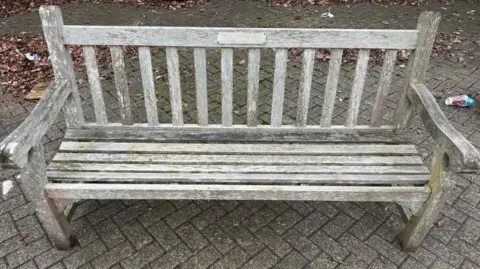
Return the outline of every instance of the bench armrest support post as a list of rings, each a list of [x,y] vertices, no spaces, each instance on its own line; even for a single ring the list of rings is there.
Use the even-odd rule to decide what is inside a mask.
[[[420,15],[417,26],[419,33],[418,43],[416,49],[411,53],[406,71],[405,72],[400,99],[394,118],[394,122],[399,131],[404,131],[411,125],[411,121],[414,115],[412,105],[407,96],[409,86],[412,81],[419,81],[421,82],[425,80],[425,74],[428,67],[430,57],[441,17],[439,12],[424,11]]]

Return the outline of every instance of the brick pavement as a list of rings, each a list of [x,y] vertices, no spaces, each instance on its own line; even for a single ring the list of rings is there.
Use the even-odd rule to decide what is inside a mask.
[[[42,230],[30,204],[22,192],[16,177],[18,170],[1,170],[0,175],[1,180],[14,180],[14,188],[7,196],[0,199],[0,268],[245,268],[476,268],[480,268],[480,179],[469,174],[456,177],[457,185],[435,226],[431,230],[417,252],[405,253],[400,250],[396,237],[404,226],[394,203],[229,201],[176,201],[166,200],[116,201],[88,200],[80,203],[72,219],[72,225],[81,245],[71,251],[61,252],[54,249]],[[477,97],[480,90],[480,53],[474,41],[459,43],[456,56],[439,56],[432,59],[428,73],[428,86],[437,97],[466,92]],[[5,93],[0,93],[0,140],[22,122],[36,104]],[[478,108],[465,109],[442,106],[447,116],[458,129],[476,145],[480,146],[480,114]],[[235,51],[234,123],[244,123],[246,110],[245,67],[240,61],[246,58],[245,51]],[[194,92],[190,51],[180,51],[185,122],[195,122]],[[220,121],[219,54],[215,51],[209,51],[208,81],[210,118],[212,123]],[[273,56],[272,51],[263,51],[259,116],[259,121],[268,125],[271,95]],[[160,122],[169,122],[169,99],[166,81],[165,60],[160,50],[154,58]],[[308,123],[318,123],[321,108],[327,68],[325,63],[316,62]],[[137,58],[128,60],[130,90],[136,122],[146,121]],[[285,96],[285,123],[294,120],[298,83],[299,62],[291,58]],[[354,66],[348,63],[342,67],[339,99],[345,100],[336,105],[334,122],[343,124]],[[368,75],[359,122],[368,123],[378,81],[380,67],[374,66]],[[104,69],[102,73],[108,115],[112,121],[119,121],[119,108],[110,70]],[[51,159],[59,145],[65,128],[64,122],[60,118],[50,129],[44,139],[47,159]],[[417,119],[410,131],[426,162],[429,163],[433,143]],[[391,117],[398,95],[403,69],[397,67],[385,116],[387,122]],[[92,100],[87,88],[85,74],[78,73],[79,83],[87,119],[93,120]],[[454,61],[457,56],[464,56],[466,62],[464,67]]]

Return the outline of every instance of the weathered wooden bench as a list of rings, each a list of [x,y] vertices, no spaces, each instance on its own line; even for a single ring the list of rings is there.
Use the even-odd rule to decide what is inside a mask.
[[[60,9],[54,6],[42,6],[40,13],[55,75],[55,80],[27,119],[0,144],[3,165],[13,164],[21,168],[21,178],[27,193],[35,201],[38,216],[52,240],[59,249],[67,249],[76,243],[63,208],[78,199],[178,199],[388,201],[400,203],[408,222],[399,239],[406,250],[415,250],[437,217],[449,191],[453,188],[452,174],[464,170],[476,171],[480,166],[480,153],[448,121],[432,95],[423,83],[440,17],[436,12],[423,12],[416,30],[281,29],[160,27],[77,26],[63,24]],[[133,123],[121,45],[138,46],[138,50],[147,119],[148,123]],[[107,120],[94,45],[110,45],[116,87],[122,112],[121,123],[112,123]],[[184,124],[177,47],[194,47],[197,124]],[[247,125],[232,125],[233,48],[248,48]],[[320,125],[306,125],[315,53],[315,48],[329,48],[331,52]],[[151,60],[150,46],[165,46],[173,123],[159,123]],[[345,125],[331,125],[344,47],[359,49]],[[260,125],[256,123],[258,105],[260,48],[275,48],[275,63],[270,125]],[[287,52],[290,47],[303,48],[301,72],[295,125],[282,125],[285,79],[287,71]],[[357,125],[370,49],[386,49],[375,102],[369,125]],[[221,49],[221,124],[209,124],[207,97],[206,47]],[[82,44],[95,112],[96,123],[85,123],[75,75],[67,45]],[[406,71],[400,100],[392,125],[382,125],[382,118],[398,49],[413,49]],[[415,113],[419,113],[426,129],[437,143],[430,171],[423,163],[414,145],[402,139],[399,133],[405,132]],[[40,140],[62,109],[68,129],[59,151],[50,164],[46,165]]]

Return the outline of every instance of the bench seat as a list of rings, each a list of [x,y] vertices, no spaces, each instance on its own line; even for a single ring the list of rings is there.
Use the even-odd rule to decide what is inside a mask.
[[[226,143],[198,141],[182,142],[147,142],[140,140],[131,139],[120,142],[105,142],[102,138],[81,136],[81,141],[76,141],[72,132],[67,132],[68,140],[62,143],[58,152],[48,167],[47,174],[50,183],[45,187],[52,196],[58,198],[74,198],[65,193],[66,188],[72,188],[71,194],[83,198],[91,197],[109,199],[104,190],[96,196],[93,192],[100,188],[110,189],[116,185],[119,189],[113,196],[117,197],[122,190],[129,199],[135,198],[131,191],[136,189],[157,190],[153,197],[159,199],[163,193],[167,199],[222,199],[222,196],[212,194],[212,190],[221,189],[240,192],[266,187],[268,191],[275,186],[292,193],[302,190],[302,186],[319,186],[318,191],[324,191],[326,186],[338,186],[337,191],[342,191],[341,186],[349,186],[344,190],[350,194],[353,186],[361,186],[360,190],[384,191],[390,187],[393,192],[406,190],[423,194],[419,199],[426,199],[430,191],[428,187],[417,188],[412,185],[423,186],[428,182],[430,172],[421,159],[414,145],[405,143],[379,142],[356,143],[339,141],[327,143],[283,142],[254,142],[242,143],[234,142]],[[288,194],[257,197],[262,199],[281,200],[288,200]],[[171,188],[173,184],[182,189],[184,195],[160,192]],[[412,196],[396,196],[387,200],[412,199]],[[368,200],[378,201],[385,200],[385,194]],[[322,196],[314,199],[323,199],[336,200],[335,197]],[[55,195],[55,189],[62,189],[62,196]],[[137,197],[144,200],[146,195],[145,190]],[[309,194],[303,193],[303,199],[308,200]],[[291,199],[299,198],[298,194],[292,194]],[[245,199],[255,199],[250,195],[246,195]],[[197,193],[187,194],[189,189]],[[151,183],[159,184],[155,188]]]

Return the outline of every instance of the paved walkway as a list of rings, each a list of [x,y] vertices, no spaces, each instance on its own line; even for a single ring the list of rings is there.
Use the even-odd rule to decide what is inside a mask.
[[[52,247],[16,180],[17,170],[1,170],[0,179],[14,181],[14,189],[0,200],[0,268],[271,268],[480,268],[480,178],[469,175],[456,177],[457,185],[438,221],[416,253],[401,252],[396,237],[404,226],[394,203],[367,203],[224,201],[85,201],[80,204],[73,218],[73,226],[81,245],[70,252],[59,252]],[[172,12],[127,6],[94,4],[70,4],[63,8],[67,23],[162,25],[361,27],[414,27],[420,8],[408,6],[353,5],[333,7],[334,19],[319,18],[325,7],[266,8],[262,1],[211,1],[202,9]],[[474,21],[466,18],[460,22],[453,13],[464,14],[471,9],[466,3],[447,7],[442,30],[451,31],[461,29],[467,40],[456,47],[455,55],[435,57],[431,62],[427,84],[441,104],[444,96],[465,93],[477,96],[480,89],[480,47],[474,42],[478,37],[478,14]],[[23,121],[36,104],[5,93],[0,93],[0,140]],[[480,146],[480,115],[478,107],[467,109],[448,107],[441,105],[447,116],[458,129],[476,145]],[[234,122],[241,123],[245,120],[245,67],[241,61],[246,58],[245,51],[235,51]],[[192,122],[195,118],[191,51],[180,52],[185,119]],[[263,51],[262,58],[260,121],[268,124],[270,108],[273,60],[271,51]],[[212,122],[220,121],[219,64],[218,51],[209,51],[209,110]],[[164,79],[166,74],[164,54],[159,51],[154,58],[157,80],[160,120],[165,123],[170,119],[168,90]],[[129,82],[135,121],[145,121],[137,59],[128,56]],[[309,114],[309,123],[317,123],[320,114],[327,68],[325,63],[317,62]],[[292,58],[289,64],[285,105],[285,123],[294,118],[298,84],[299,62]],[[37,15],[32,13],[3,20],[0,32],[11,33],[24,31],[32,33],[39,32]],[[360,116],[360,122],[368,123],[380,72],[377,65],[369,71]],[[118,122],[119,110],[110,69],[101,72],[109,119]],[[410,131],[425,160],[428,164],[434,143],[417,119]],[[60,119],[48,132],[44,140],[48,160],[53,157],[65,130],[64,122]],[[403,69],[397,67],[385,117],[386,122],[391,117],[398,95]],[[349,96],[354,66],[346,63],[342,68],[339,100]],[[87,118],[93,120],[92,102],[83,73],[77,75]],[[338,101],[334,121],[342,124],[347,103]],[[424,9],[440,9],[441,5],[434,3]],[[464,57],[465,63],[457,64],[457,57]]]

